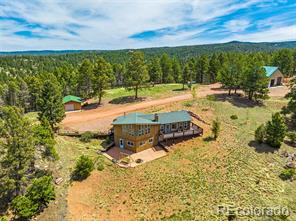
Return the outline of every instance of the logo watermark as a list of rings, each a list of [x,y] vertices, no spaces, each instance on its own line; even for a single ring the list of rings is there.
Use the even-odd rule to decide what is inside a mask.
[[[286,217],[290,216],[290,211],[288,207],[282,206],[269,206],[265,207],[247,206],[236,206],[233,204],[220,204],[222,205],[218,205],[215,209],[217,214],[219,215],[237,217],[276,217],[274,216]]]

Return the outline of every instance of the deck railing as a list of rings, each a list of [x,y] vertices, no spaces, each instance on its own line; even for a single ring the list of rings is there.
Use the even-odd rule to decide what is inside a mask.
[[[161,133],[159,137],[159,141],[162,141],[170,139],[178,138],[182,137],[199,136],[203,134],[203,129],[197,125],[193,123],[191,123],[190,128],[186,130],[179,131],[168,133]]]

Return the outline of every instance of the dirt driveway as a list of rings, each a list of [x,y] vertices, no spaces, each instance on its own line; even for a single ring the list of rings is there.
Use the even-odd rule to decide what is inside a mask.
[[[139,103],[133,104],[107,104],[101,107],[95,109],[79,112],[67,113],[62,125],[65,130],[80,131],[80,132],[87,131],[106,131],[110,129],[113,119],[125,113],[133,112],[137,111],[141,111],[148,108],[155,107],[172,103],[177,102],[188,100],[192,98],[192,93],[188,92],[177,96],[154,100],[144,101]],[[221,89],[221,85],[217,82],[216,84],[200,86],[197,92],[197,97],[204,97],[208,95],[215,94],[220,94],[227,93],[225,90]],[[288,89],[284,86],[283,87],[273,88],[271,90],[270,96],[278,97],[282,97],[287,93]]]

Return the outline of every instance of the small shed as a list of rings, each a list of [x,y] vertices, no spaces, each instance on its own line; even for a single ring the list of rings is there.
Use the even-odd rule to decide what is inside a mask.
[[[71,95],[68,95],[63,98],[63,102],[65,110],[66,111],[70,111],[81,110],[82,104],[82,99],[79,97]]]
[[[263,66],[263,67],[265,70],[266,75],[269,79],[268,87],[273,87],[282,85],[284,79],[284,75],[281,72],[278,67],[270,66]]]

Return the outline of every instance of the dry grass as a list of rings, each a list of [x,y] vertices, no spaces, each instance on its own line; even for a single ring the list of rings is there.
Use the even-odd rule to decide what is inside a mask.
[[[287,206],[291,211],[296,212],[296,182],[284,182],[278,177],[284,163],[278,152],[264,152],[261,146],[250,146],[250,142],[253,138],[253,132],[258,125],[268,120],[273,112],[278,111],[286,101],[280,100],[271,100],[266,102],[266,106],[258,107],[240,107],[229,101],[225,102],[219,101],[210,101],[206,99],[200,99],[188,105],[180,103],[152,108],[147,112],[158,111],[164,111],[182,109],[189,109],[199,114],[205,121],[210,122],[217,117],[222,121],[222,131],[217,141],[206,141],[202,138],[197,138],[176,144],[168,156],[132,169],[123,169],[113,166],[109,166],[102,172],[95,171],[88,179],[80,183],[75,183],[69,188],[68,203],[68,220],[75,220],[208,220],[226,220],[226,217],[216,215],[214,207],[220,204],[232,203],[238,206]],[[66,158],[62,160],[63,170],[68,171],[77,155],[87,151],[79,141],[72,142],[64,138],[59,138],[61,147]],[[49,208],[46,216],[42,216],[42,220],[63,220],[61,219],[51,219],[50,215],[53,208]],[[295,153],[295,149],[284,144],[280,151],[285,150]],[[205,129],[205,137],[210,136],[210,126],[202,125]],[[235,113],[239,119],[233,120],[229,117]],[[296,220],[296,216],[293,213],[289,220]],[[255,218],[247,217],[241,220],[255,220]],[[62,210],[58,205],[54,207],[58,212]],[[79,153],[74,153],[77,147]],[[66,149],[62,149],[65,145]]]

